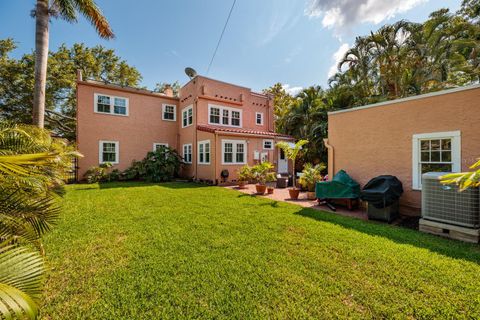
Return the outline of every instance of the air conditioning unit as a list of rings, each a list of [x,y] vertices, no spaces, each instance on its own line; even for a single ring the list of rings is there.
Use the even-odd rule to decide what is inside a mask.
[[[479,188],[470,188],[459,193],[457,185],[441,185],[439,177],[448,173],[430,172],[422,175],[422,218],[427,220],[445,223],[452,225],[470,228],[480,228],[480,193]]]

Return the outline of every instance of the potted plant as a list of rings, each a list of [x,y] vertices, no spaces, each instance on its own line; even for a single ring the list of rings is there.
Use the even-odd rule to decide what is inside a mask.
[[[251,169],[251,167],[247,165],[244,165],[238,172],[238,188],[241,189],[245,189],[246,183],[247,185],[252,176]]]
[[[267,180],[266,178],[267,184],[267,193],[269,194],[273,194],[274,190],[274,187],[276,180],[275,172],[269,172],[267,175]]]
[[[311,200],[315,200],[315,189],[316,183],[322,179],[321,170],[325,169],[325,165],[318,165],[314,166],[310,163],[306,163],[302,172],[302,175],[299,180],[300,184],[307,190],[307,199]]]
[[[267,178],[269,174],[272,170],[274,168],[272,164],[269,162],[263,162],[263,163],[256,165],[251,168],[251,173],[253,178],[257,183],[255,187],[256,187],[257,194],[262,195],[265,193],[267,186],[266,187]]]
[[[308,143],[308,140],[299,140],[297,143],[293,144],[285,142],[279,142],[276,146],[282,149],[285,153],[286,157],[292,161],[293,169],[295,172],[295,161],[299,153],[302,148],[302,146]],[[294,200],[298,199],[299,194],[300,190],[296,187],[296,183],[295,174],[294,175],[293,184],[292,188],[289,189],[289,194],[291,199]]]

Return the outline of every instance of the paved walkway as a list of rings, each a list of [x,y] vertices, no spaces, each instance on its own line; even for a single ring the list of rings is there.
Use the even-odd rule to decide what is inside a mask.
[[[318,210],[339,214],[345,216],[353,217],[365,220],[369,219],[365,211],[360,209],[353,210],[351,211],[346,208],[340,206],[336,206],[336,210],[335,212],[331,210],[326,205],[319,206],[316,200],[310,200],[306,199],[306,192],[301,192],[298,200],[291,200],[289,195],[288,188],[275,188],[274,193],[272,194],[266,194],[262,196],[258,196],[278,201],[282,201]],[[254,195],[256,194],[255,185],[253,184],[248,184],[245,189],[240,189],[236,186],[225,186],[227,188],[239,191],[247,194]]]

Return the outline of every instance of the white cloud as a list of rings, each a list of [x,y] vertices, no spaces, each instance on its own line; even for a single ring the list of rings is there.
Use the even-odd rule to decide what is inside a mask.
[[[405,12],[429,0],[310,0],[304,13],[310,17],[321,17],[323,26],[330,29],[334,29],[335,33],[338,35],[345,31],[350,30],[353,26],[364,23],[371,23],[378,24],[383,21],[392,18],[397,14]]]
[[[350,47],[348,43],[343,43],[338,49],[332,56],[332,59],[334,62],[331,66],[328,73],[328,78],[332,77],[338,70],[338,64],[343,58],[345,54],[348,50]]]
[[[288,84],[283,84],[282,87],[287,93],[293,96],[297,95],[297,94],[303,90],[303,87],[300,86],[292,87]]]

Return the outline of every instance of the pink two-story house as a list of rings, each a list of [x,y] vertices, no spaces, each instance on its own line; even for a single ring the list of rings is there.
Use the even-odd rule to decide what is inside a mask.
[[[78,149],[85,156],[79,160],[79,178],[91,167],[108,161],[116,168],[123,170],[129,167],[133,160],[142,160],[147,153],[163,145],[176,149],[184,159],[185,164],[180,172],[181,176],[218,183],[222,181],[221,172],[227,169],[229,174],[227,181],[236,181],[237,171],[245,164],[253,165],[262,161],[271,161],[275,166],[278,173],[291,172],[291,166],[281,150],[274,146],[280,141],[293,141],[292,137],[275,133],[272,98],[267,95],[253,92],[247,88],[200,76],[196,76],[181,88],[179,97],[174,97],[170,90],[164,93],[156,93],[148,90],[126,87],[89,80],[83,80],[80,72],[77,81],[77,137]]]

